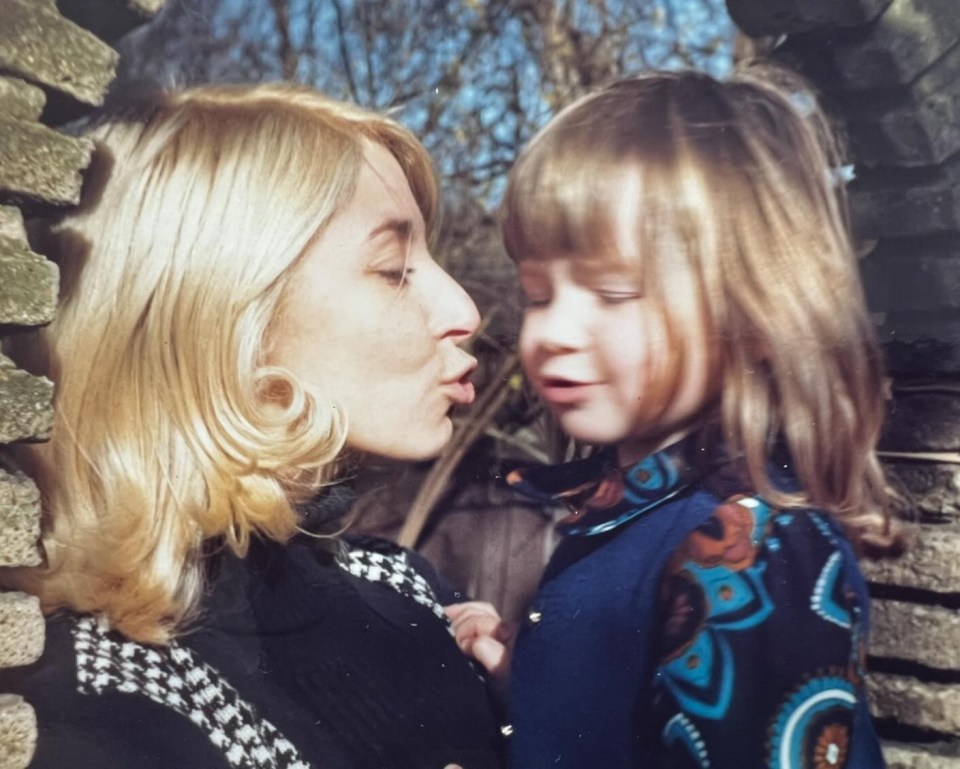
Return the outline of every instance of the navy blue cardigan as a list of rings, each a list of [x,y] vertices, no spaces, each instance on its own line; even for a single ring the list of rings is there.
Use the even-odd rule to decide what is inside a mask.
[[[578,512],[561,525],[566,535],[553,556],[515,647],[511,672],[508,765],[517,769],[660,769],[664,767],[811,769],[880,769],[884,765],[864,698],[862,662],[868,625],[866,588],[850,545],[829,517],[814,511],[777,512],[747,489],[732,466],[692,469],[681,444],[620,472],[606,455],[561,467],[513,473],[508,480],[522,491],[545,500],[568,500]]]

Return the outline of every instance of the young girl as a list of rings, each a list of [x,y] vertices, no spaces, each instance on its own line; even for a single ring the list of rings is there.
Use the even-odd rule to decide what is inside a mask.
[[[811,96],[785,75],[753,71],[722,82],[698,73],[656,74],[623,80],[568,107],[532,141],[512,172],[504,206],[504,234],[528,302],[519,348],[530,382],[571,437],[607,447],[582,462],[512,473],[507,480],[526,493],[571,506],[564,533],[513,649],[510,677],[511,765],[518,769],[596,767],[876,768],[884,765],[864,698],[863,667],[869,600],[855,554],[890,550],[898,541],[884,503],[884,483],[874,450],[882,415],[883,369],[858,280],[836,173],[839,162]],[[503,631],[481,606],[452,609],[460,645],[494,670],[503,667]]]

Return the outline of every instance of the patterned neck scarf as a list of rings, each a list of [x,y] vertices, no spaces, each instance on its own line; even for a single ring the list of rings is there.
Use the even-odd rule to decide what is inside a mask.
[[[546,504],[565,504],[571,512],[556,525],[566,536],[592,536],[607,533],[655,509],[681,494],[697,480],[726,461],[720,452],[712,459],[704,458],[691,463],[695,440],[687,437],[627,467],[619,467],[615,448],[607,448],[587,459],[554,466],[531,466],[514,469],[506,474],[505,480],[508,485],[526,496]]]

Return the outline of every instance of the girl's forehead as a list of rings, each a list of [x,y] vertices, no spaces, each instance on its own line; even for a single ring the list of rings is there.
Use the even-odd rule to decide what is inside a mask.
[[[636,278],[640,270],[639,261],[626,261],[619,254],[608,252],[560,251],[555,253],[543,254],[537,258],[523,259],[517,263],[518,274],[522,277],[531,277],[561,274],[568,276],[578,282],[592,282],[598,279]]]
[[[636,168],[606,169],[589,178],[551,180],[540,200],[531,200],[531,207],[528,212],[534,229],[532,242],[542,238],[549,251],[562,251],[579,257],[630,258],[636,255],[636,232],[644,212],[644,187],[641,174]]]

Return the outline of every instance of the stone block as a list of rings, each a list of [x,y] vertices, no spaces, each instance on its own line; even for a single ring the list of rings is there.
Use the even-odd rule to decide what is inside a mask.
[[[898,241],[882,241],[879,246],[859,263],[868,303],[871,310],[884,312],[897,311],[949,311],[960,314],[960,235],[932,240]],[[960,129],[960,113],[957,124]]]
[[[26,769],[32,760],[36,748],[37,738],[37,722],[35,713],[32,707],[18,695],[8,694],[0,694],[0,766],[4,769]]]
[[[960,314],[954,311],[932,312],[896,312],[883,314],[878,326],[878,335],[884,350],[888,369],[896,375],[915,379],[931,375],[944,375],[955,376],[960,374]]]
[[[960,35],[960,17],[954,0],[894,0],[877,22],[851,33],[835,32],[795,36],[777,51],[778,57],[788,60],[796,59],[802,61],[809,74],[822,88],[832,91],[857,91],[886,89],[911,83],[952,48]],[[842,2],[838,6],[848,5]]]
[[[17,241],[26,242],[27,236],[22,212],[16,206],[4,206],[0,205],[0,238],[6,238]]]
[[[157,14],[165,4],[167,0],[126,0],[126,5],[138,12],[147,17]]]
[[[944,391],[897,392],[888,405],[883,434],[880,441],[880,450],[904,452],[960,452],[960,382],[956,391],[948,391],[944,385]]]
[[[917,170],[881,174],[862,173],[848,188],[852,215],[857,235],[865,240],[930,235],[955,234],[960,232],[960,154],[957,157],[939,166]]]
[[[911,677],[874,673],[867,677],[867,687],[874,715],[881,718],[892,718],[899,723],[960,737],[960,684],[942,684],[923,682]]]
[[[939,164],[960,150],[960,89],[956,86],[960,75],[960,46],[956,46],[911,84],[881,98],[874,93],[857,98],[841,97],[830,100],[836,104],[836,112],[846,117],[846,127],[851,147],[859,164],[870,166],[922,166]]]
[[[887,769],[960,769],[960,743],[950,742],[915,744],[884,742],[882,748],[887,765]]]
[[[857,26],[872,21],[890,5],[890,0],[845,0],[841,3],[834,0],[727,0],[727,6],[731,17],[740,29],[754,37],[795,33],[821,27],[844,27]]]
[[[0,76],[0,112],[10,118],[28,121],[35,121],[40,117],[47,98],[42,90],[20,79]]]
[[[26,243],[0,236],[0,324],[35,325],[47,323],[53,319],[56,311],[59,282],[58,266],[30,250]]]
[[[53,384],[48,378],[35,376],[15,368],[10,360],[0,354],[0,443],[7,443],[28,438],[35,439],[46,439],[49,435],[53,420],[52,400],[53,396]]]
[[[934,462],[885,460],[884,465],[894,484],[908,494],[911,503],[916,509],[923,520],[948,520],[960,523],[960,465]]]
[[[45,639],[45,621],[41,612],[38,598],[21,592],[0,592],[0,667],[17,667],[31,664],[41,657]]]
[[[39,492],[33,481],[22,472],[0,469],[0,566],[38,566],[42,561],[39,545],[41,508]]]
[[[921,525],[911,531],[911,541],[909,550],[898,559],[876,561],[864,559],[860,564],[868,580],[874,583],[919,589],[941,593],[960,593],[960,525],[947,526]]]
[[[79,202],[82,183],[81,171],[89,165],[94,144],[89,139],[68,137],[37,123],[0,118],[0,197],[9,202],[31,201],[56,205],[71,205]]]
[[[164,4],[165,0],[58,0],[58,9],[62,15],[106,41],[113,42],[157,13]]]
[[[53,2],[32,0],[0,0],[0,16],[3,20],[0,30],[0,69],[19,76],[31,82],[54,89],[89,105],[101,105],[108,86],[114,78],[118,55],[114,50],[94,35],[62,17]]]
[[[960,612],[939,606],[930,606],[885,599],[875,599],[871,601],[872,623],[869,652],[872,656],[896,659],[919,663],[927,667],[951,670],[960,669]]]

